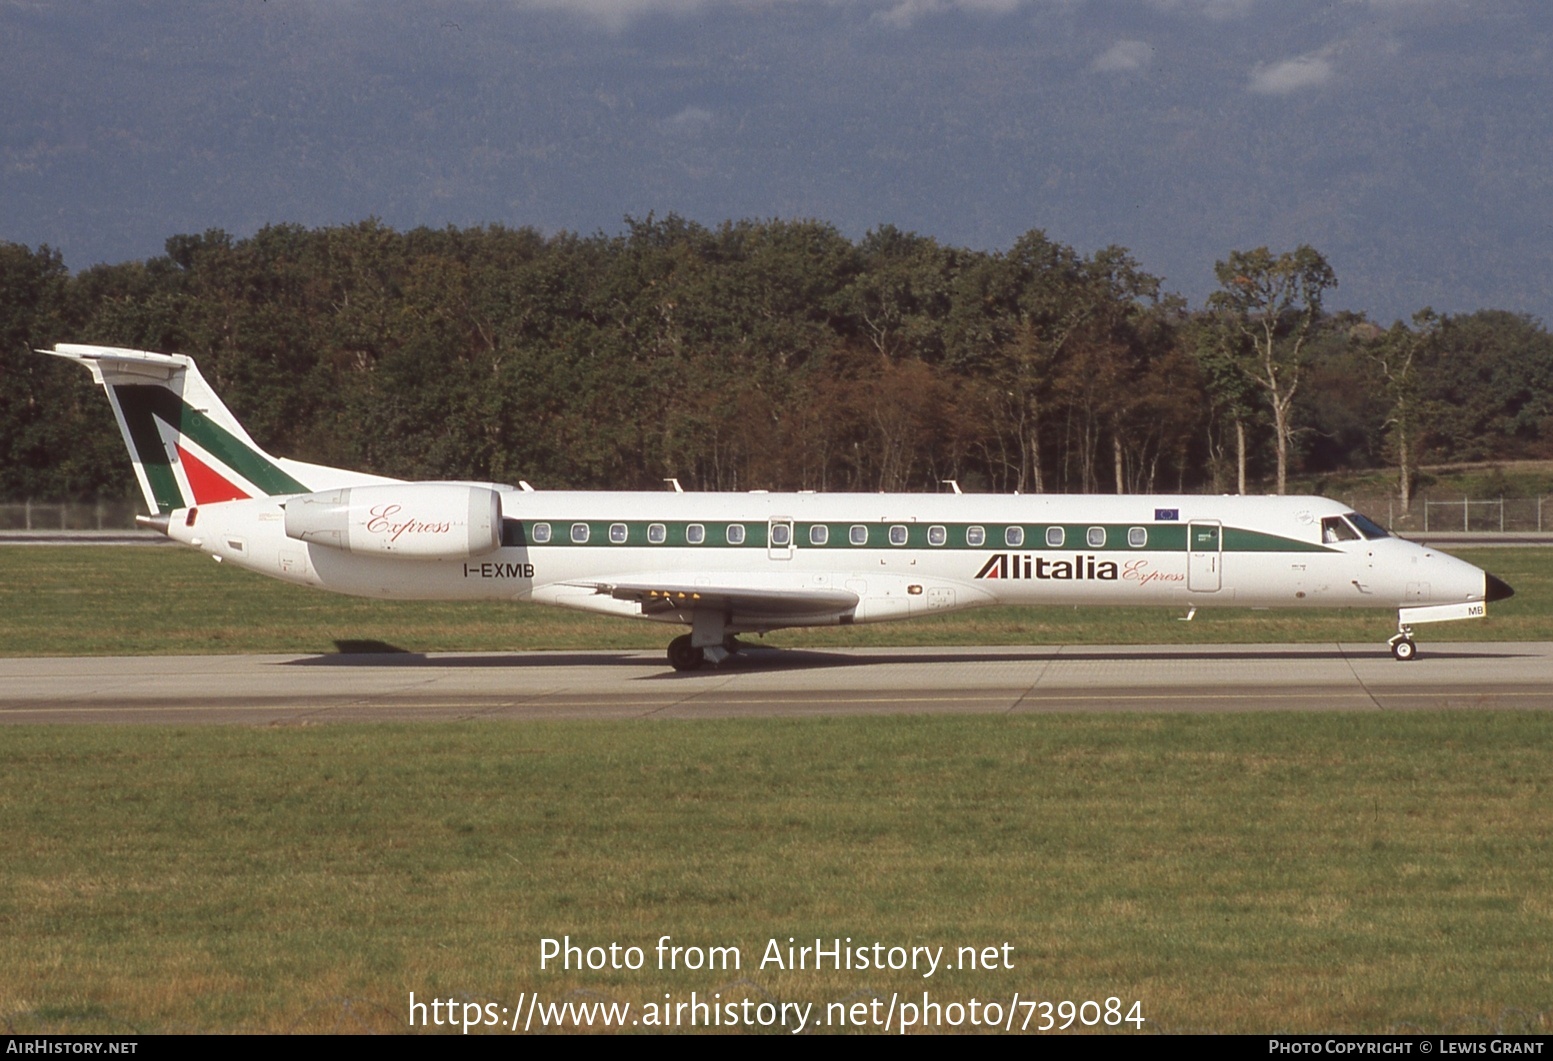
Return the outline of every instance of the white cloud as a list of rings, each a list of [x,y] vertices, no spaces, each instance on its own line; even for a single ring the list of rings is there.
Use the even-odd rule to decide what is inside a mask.
[[[669,132],[680,135],[691,136],[697,135],[711,125],[715,116],[712,111],[704,107],[689,105],[671,117],[663,121],[663,127]]]
[[[1102,72],[1129,72],[1142,69],[1151,63],[1154,50],[1152,46],[1142,41],[1132,40],[1119,40],[1091,63],[1091,70]]]
[[[923,16],[939,13],[946,9],[945,0],[900,0],[890,8],[876,13],[874,17],[877,21],[901,28],[908,28]]]
[[[517,6],[530,9],[566,11],[586,18],[612,30],[620,30],[641,16],[660,13],[681,14],[706,6],[708,0],[517,0]]]
[[[1009,14],[1023,5],[1024,0],[890,0],[889,6],[872,16],[879,22],[900,28],[908,28],[916,23],[922,17],[957,11],[965,11],[983,14]]]
[[[873,17],[879,22],[907,29],[923,17],[954,12],[997,15],[1011,13],[1026,5],[1030,0],[514,0],[517,6],[528,9],[569,12],[599,24],[615,32],[646,16],[661,14],[682,14],[706,8],[757,8],[790,4],[854,5],[866,9],[873,9]],[[1239,3],[1247,0],[1193,0],[1198,3]]]
[[[570,12],[613,30],[620,30],[643,17],[660,14],[676,15],[713,7],[736,8],[757,8],[791,4],[851,5],[873,10],[873,18],[882,23],[902,28],[909,28],[924,17],[955,12],[996,15],[1009,14],[1026,5],[1030,0],[514,0],[517,6],[528,9]],[[1193,0],[1199,3],[1240,3],[1248,0]]]
[[[1256,0],[1146,0],[1150,5],[1160,10],[1170,12],[1184,11],[1190,14],[1199,14],[1211,20],[1218,21],[1234,18],[1249,14]]]
[[[1270,95],[1286,95],[1303,90],[1318,87],[1330,81],[1335,75],[1335,68],[1321,53],[1298,57],[1260,66],[1254,71],[1249,88],[1255,93]]]
[[[1415,11],[1426,8],[1463,7],[1470,6],[1470,0],[1349,0],[1349,3],[1361,6],[1408,11]]]

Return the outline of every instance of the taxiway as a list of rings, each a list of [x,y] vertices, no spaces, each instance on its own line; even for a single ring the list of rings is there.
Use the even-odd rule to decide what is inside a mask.
[[[1553,643],[1434,643],[1413,662],[1397,663],[1382,645],[1091,646],[747,651],[719,667],[682,675],[669,669],[658,652],[629,651],[141,657],[0,659],[0,723],[285,724],[398,720],[685,719],[774,715],[1043,712],[1359,711],[1461,709],[1553,710]]]

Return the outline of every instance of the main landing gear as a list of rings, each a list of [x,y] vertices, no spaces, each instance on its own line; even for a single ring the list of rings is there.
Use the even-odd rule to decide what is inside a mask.
[[[675,670],[684,672],[698,669],[705,663],[705,654],[703,649],[692,645],[691,635],[685,634],[673,639],[668,646],[667,655],[668,661]]]
[[[704,648],[693,646],[691,634],[685,634],[673,639],[668,646],[667,655],[668,661],[675,670],[685,672],[697,670],[709,661],[716,664],[738,652],[742,646],[732,634],[725,637],[722,644]]]
[[[1391,638],[1388,643],[1394,658],[1400,661],[1408,661],[1416,658],[1417,648],[1413,638],[1413,633],[1410,626],[1399,624],[1398,633]]]

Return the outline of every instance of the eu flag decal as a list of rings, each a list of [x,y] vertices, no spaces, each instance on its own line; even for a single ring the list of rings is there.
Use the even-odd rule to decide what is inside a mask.
[[[1179,520],[1179,510],[1174,508],[1156,508],[1154,514],[1155,521],[1172,521]]]

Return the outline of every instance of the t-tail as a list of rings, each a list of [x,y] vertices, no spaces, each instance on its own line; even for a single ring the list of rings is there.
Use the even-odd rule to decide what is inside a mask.
[[[307,493],[330,488],[394,481],[378,477],[271,456],[258,446],[206,382],[192,359],[186,356],[90,345],[58,344],[46,352],[85,365],[107,394],[152,518],[146,522],[156,525],[173,511],[246,498]]]

